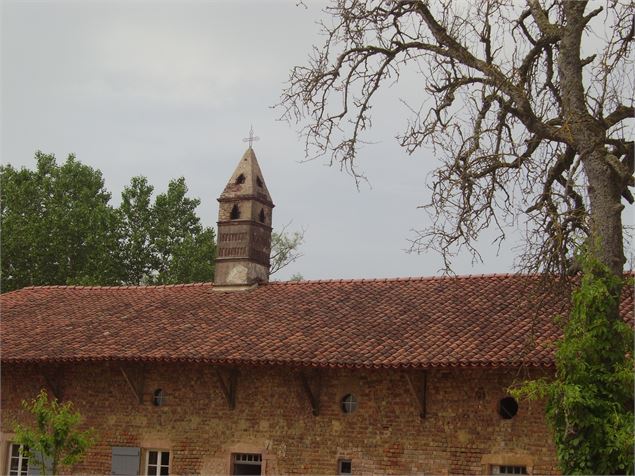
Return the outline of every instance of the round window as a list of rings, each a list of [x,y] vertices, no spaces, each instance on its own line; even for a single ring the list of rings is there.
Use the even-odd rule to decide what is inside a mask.
[[[159,388],[154,391],[153,396],[153,404],[156,406],[161,406],[164,404],[165,400],[165,395],[163,390]]]
[[[341,408],[344,413],[350,413],[354,412],[357,408],[358,404],[357,400],[354,395],[350,394],[346,394],[342,399],[341,402]]]
[[[498,409],[500,416],[504,419],[511,419],[517,414],[518,410],[518,404],[516,400],[512,397],[506,397],[501,399],[499,403],[499,409]]]

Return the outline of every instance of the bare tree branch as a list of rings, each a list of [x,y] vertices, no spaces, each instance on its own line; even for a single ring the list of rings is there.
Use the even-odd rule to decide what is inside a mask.
[[[300,250],[301,245],[304,244],[305,230],[290,232],[286,231],[290,224],[288,224],[282,227],[281,231],[272,233],[272,241],[270,259],[270,267],[269,274],[272,275],[294,262],[303,256]]]
[[[339,163],[357,177],[358,150],[372,126],[371,115],[375,95],[386,84],[398,84],[402,74],[418,73],[427,93],[418,107],[406,105],[411,115],[399,143],[412,155],[424,145],[433,147],[439,164],[430,181],[431,201],[423,207],[430,213],[431,224],[413,238],[412,251],[436,250],[442,254],[447,270],[457,250],[468,249],[475,260],[481,259],[475,244],[479,235],[491,226],[498,231],[497,244],[505,238],[505,223],[523,216],[528,226],[527,246],[521,266],[529,270],[568,272],[573,247],[591,236],[600,244],[599,257],[618,274],[624,264],[620,197],[632,204],[633,154],[632,120],[635,72],[631,51],[635,29],[635,5],[628,0],[609,0],[605,6],[587,10],[587,1],[559,0],[527,0],[524,7],[500,0],[479,0],[459,5],[449,0],[335,0],[326,10],[332,21],[323,27],[326,39],[323,49],[314,49],[308,66],[294,68],[279,105],[284,118],[302,123],[307,155],[330,154],[330,164]]]
[[[625,119],[633,118],[635,114],[635,108],[632,106],[626,106],[619,104],[614,111],[607,116],[604,120],[604,124],[607,129],[617,124]]]

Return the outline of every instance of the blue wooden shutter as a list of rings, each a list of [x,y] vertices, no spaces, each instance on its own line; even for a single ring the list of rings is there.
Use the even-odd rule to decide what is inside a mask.
[[[112,475],[125,476],[135,476],[139,474],[140,460],[140,448],[130,447],[112,447]]]

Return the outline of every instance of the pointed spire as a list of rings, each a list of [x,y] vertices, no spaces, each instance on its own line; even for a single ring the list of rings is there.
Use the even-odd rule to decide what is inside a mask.
[[[254,150],[250,147],[245,151],[229,181],[219,198],[218,243],[215,273],[216,290],[244,289],[258,283],[268,282],[270,261],[272,211],[274,205],[263,178]]]
[[[233,200],[251,196],[273,206],[273,203],[265,182],[253,148],[250,147],[246,150],[236,168],[220,197],[219,200]]]

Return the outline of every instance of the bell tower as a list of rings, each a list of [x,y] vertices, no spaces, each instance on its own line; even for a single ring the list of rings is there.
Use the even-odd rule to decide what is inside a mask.
[[[217,253],[214,282],[215,286],[243,288],[255,284],[268,282],[269,276],[272,224],[272,210],[274,205],[266,186],[250,140],[250,145],[242,157],[224,190],[218,199],[219,205]]]

